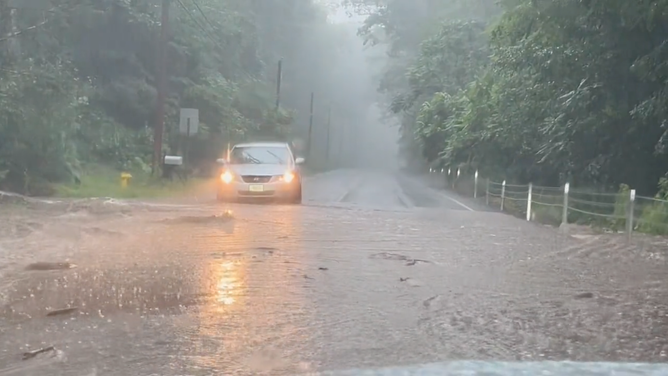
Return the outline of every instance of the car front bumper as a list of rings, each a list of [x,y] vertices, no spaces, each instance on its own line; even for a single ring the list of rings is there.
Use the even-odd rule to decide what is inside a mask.
[[[239,199],[289,199],[295,197],[301,189],[301,184],[297,178],[289,183],[282,181],[263,183],[246,183],[242,181],[234,181],[229,183],[225,183],[221,181],[218,184],[218,197],[224,199],[232,200]]]

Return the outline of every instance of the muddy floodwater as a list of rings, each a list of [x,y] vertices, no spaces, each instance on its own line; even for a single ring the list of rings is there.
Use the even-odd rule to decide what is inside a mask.
[[[4,200],[0,205],[0,375],[290,375],[328,370],[403,365],[460,359],[491,360],[666,361],[668,352],[668,298],[664,240],[629,243],[622,236],[569,233],[488,210],[481,205],[431,188],[419,178],[351,170],[341,170],[308,178],[304,183],[304,205],[217,204],[213,193],[185,199],[147,202],[99,199],[78,201]]]

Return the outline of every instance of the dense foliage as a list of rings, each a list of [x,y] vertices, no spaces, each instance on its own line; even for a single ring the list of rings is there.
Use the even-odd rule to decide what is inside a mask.
[[[662,0],[477,0],[349,0],[348,4],[371,15],[361,32],[369,42],[387,45],[388,53],[386,72],[380,84],[380,90],[388,95],[387,107],[401,119],[404,149],[413,157],[431,163],[480,170],[484,175],[524,183],[531,181],[542,185],[557,185],[569,180],[578,185],[593,185],[612,188],[624,182],[645,193],[655,192],[659,180],[668,170],[666,120],[668,113],[668,69],[668,1]]]
[[[653,192],[668,169],[667,100],[668,0],[342,0],[352,10],[369,16],[360,32],[366,43],[385,52],[385,67],[377,83],[388,111],[401,122],[402,148],[407,157],[429,163],[480,170],[485,176],[554,186],[568,180],[576,184],[615,187],[624,182],[645,193]],[[102,162],[122,168],[145,168],[150,160],[156,96],[156,44],[160,28],[160,0],[0,0],[0,184],[5,188],[29,192],[41,182],[77,178],[83,162]],[[192,161],[210,161],[219,155],[228,142],[259,136],[278,138],[307,133],[310,92],[316,92],[317,104],[336,102],[342,116],[361,117],[366,107],[354,104],[370,95],[360,94],[347,75],[354,67],[345,48],[351,37],[338,25],[328,22],[324,1],[308,0],[172,0],[168,51],[167,150],[175,151],[181,144],[176,130],[179,107],[199,107],[202,130],[190,146]],[[275,107],[276,63],[283,57],[284,67],[280,110]]]
[[[83,162],[103,163],[126,169],[147,169],[151,161],[154,123],[156,115],[157,49],[160,30],[160,0],[0,0],[0,188],[42,195],[43,183],[75,179],[81,173]],[[227,143],[252,137],[285,138],[304,133],[307,125],[310,91],[317,91],[320,104],[345,91],[345,83],[331,80],[344,53],[338,46],[345,34],[338,25],[328,22],[326,8],[316,0],[172,0],[170,8],[169,44],[167,50],[166,151],[176,152],[181,142],[177,131],[179,107],[194,107],[200,109],[200,131],[189,148],[193,163],[212,161],[223,154]],[[283,80],[280,109],[275,106],[278,59],[283,59]]]

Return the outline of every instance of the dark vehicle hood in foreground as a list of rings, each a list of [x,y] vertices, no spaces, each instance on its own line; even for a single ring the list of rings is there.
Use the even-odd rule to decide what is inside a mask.
[[[372,370],[353,370],[334,372],[324,372],[318,375],[323,376],[350,376],[354,375],[395,376],[415,375],[424,376],[539,376],[649,376],[668,375],[668,363],[618,363],[596,362],[493,362],[471,361],[458,361],[445,363],[436,363],[413,366],[385,368]]]

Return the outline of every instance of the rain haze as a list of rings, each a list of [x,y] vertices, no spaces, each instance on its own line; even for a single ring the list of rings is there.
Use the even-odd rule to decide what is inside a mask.
[[[361,374],[516,375],[668,375],[668,263],[668,167],[665,51],[668,4],[659,1],[409,0],[0,0],[0,376],[187,375],[357,375]]]

